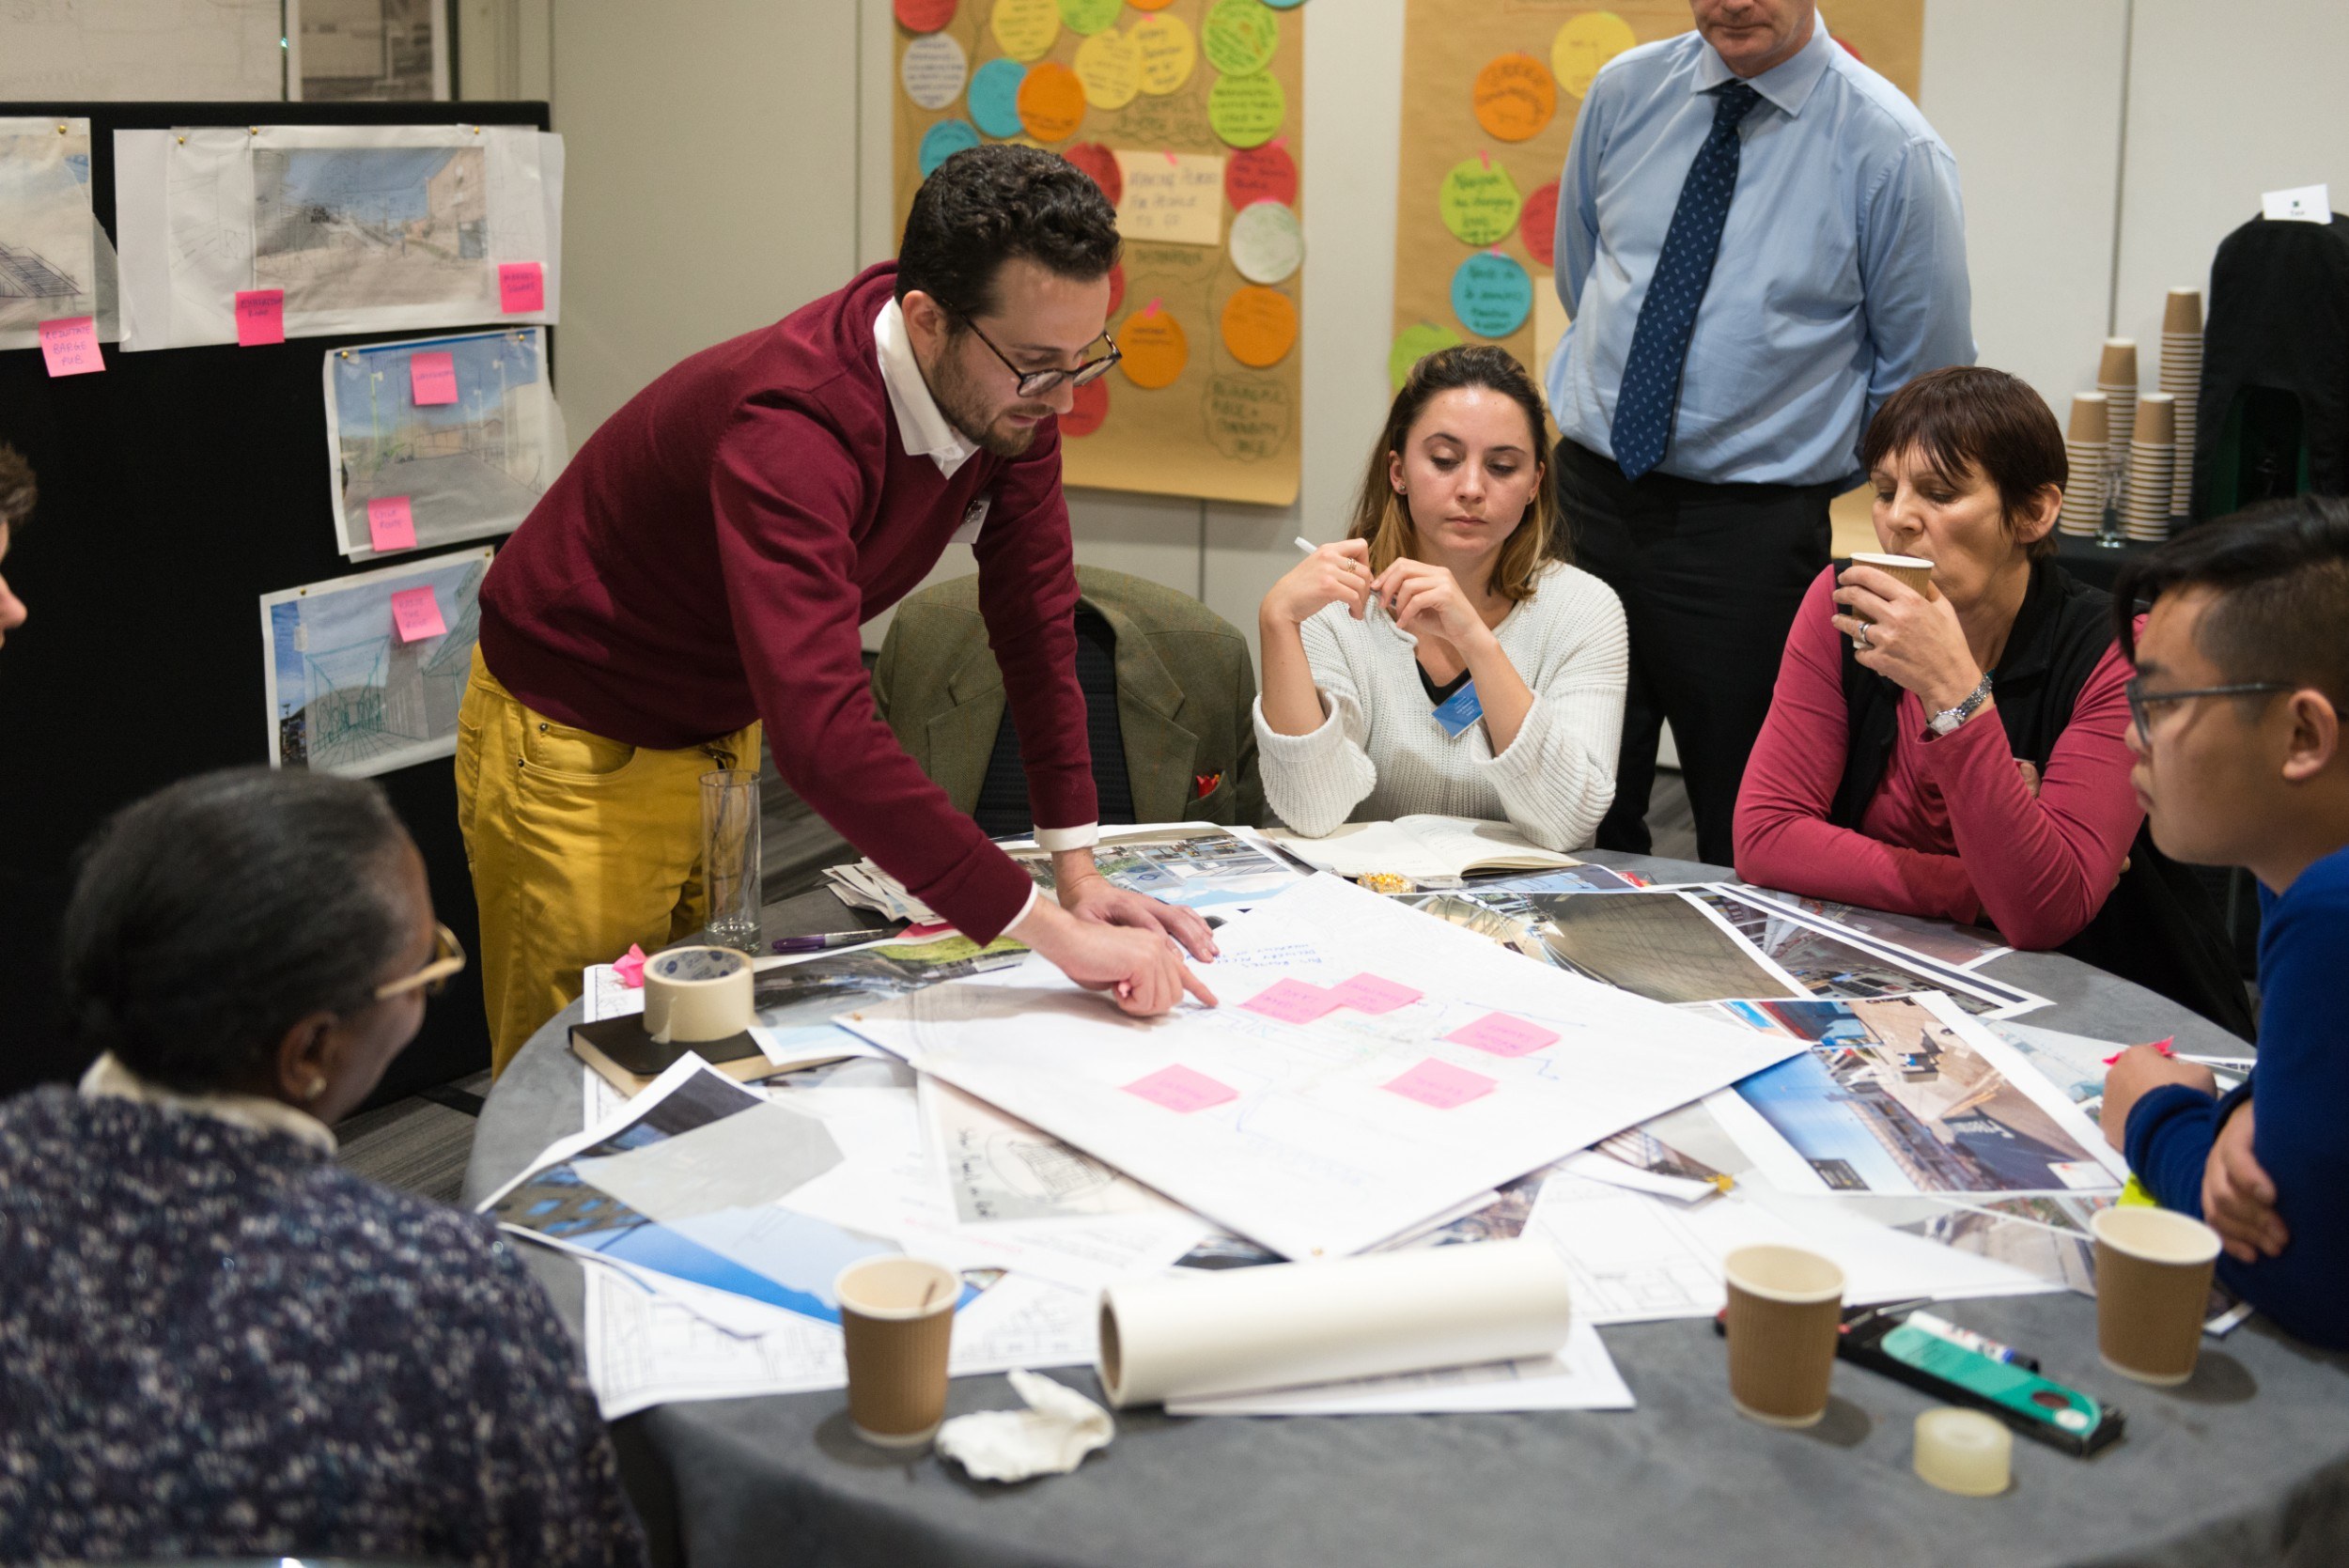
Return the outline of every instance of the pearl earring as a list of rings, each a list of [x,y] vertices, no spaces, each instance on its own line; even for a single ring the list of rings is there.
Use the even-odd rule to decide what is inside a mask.
[[[305,1099],[314,1101],[323,1094],[327,1086],[327,1080],[323,1075],[316,1075],[311,1078],[304,1089]]]

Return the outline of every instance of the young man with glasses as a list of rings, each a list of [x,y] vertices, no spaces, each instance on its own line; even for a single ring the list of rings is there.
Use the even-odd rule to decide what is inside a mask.
[[[770,326],[700,352],[665,373],[599,428],[501,552],[482,589],[480,644],[460,715],[457,769],[461,824],[475,885],[495,1068],[579,991],[582,965],[687,937],[702,924],[700,773],[758,765],[760,722],[785,781],[849,841],[974,940],[1010,931],[1076,980],[1138,1015],[1166,1012],[1187,990],[1212,1001],[1168,938],[1204,960],[1215,951],[1204,921],[1109,885],[1092,866],[1097,811],[1070,620],[1077,596],[1055,420],[1118,354],[1104,330],[1118,240],[1112,209],[1088,179],[1053,154],[1000,145],[957,154],[915,195],[898,256]],[[974,545],[983,613],[1019,734],[1039,842],[1054,852],[1058,903],[1049,899],[924,775],[876,713],[861,653],[860,625],[916,587],[953,539]]]
[[[2122,1054],[2108,1073],[2102,1113],[2105,1131],[2162,1205],[2204,1218],[2226,1240],[2219,1278],[2295,1336],[2334,1348],[2349,1347],[2349,1214],[2341,1202],[2349,1183],[2349,1019],[2341,1007],[2340,970],[2349,955],[2349,755],[2344,755],[2341,715],[2349,706],[2349,503],[2304,496],[2190,531],[2122,569],[2115,606],[2153,605],[2132,648],[2128,614],[2120,615],[2120,636],[2138,671],[2129,688],[2134,783],[2159,848],[2180,861],[2248,867],[2261,883],[2259,1067],[2245,1084],[2219,1097],[2209,1071],[2140,1046]]]

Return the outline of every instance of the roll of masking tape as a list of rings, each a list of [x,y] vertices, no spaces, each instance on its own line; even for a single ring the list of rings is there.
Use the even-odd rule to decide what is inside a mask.
[[[655,955],[645,963],[645,1027],[656,1042],[697,1043],[725,1038],[748,1029],[754,1022],[752,961],[735,950],[709,946],[674,948]]]

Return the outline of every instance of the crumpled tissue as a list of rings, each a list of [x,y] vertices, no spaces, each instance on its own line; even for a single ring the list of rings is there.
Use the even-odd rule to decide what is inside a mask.
[[[1074,1470],[1090,1452],[1110,1443],[1115,1427],[1108,1411],[1084,1396],[1044,1375],[1016,1369],[1008,1374],[1013,1388],[1031,1406],[1027,1411],[979,1411],[946,1421],[935,1437],[938,1452],[957,1461],[976,1479],[1004,1482]]]

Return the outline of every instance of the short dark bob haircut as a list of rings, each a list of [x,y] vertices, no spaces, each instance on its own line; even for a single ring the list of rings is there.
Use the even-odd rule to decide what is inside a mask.
[[[2010,373],[1986,367],[1950,366],[1917,377],[1888,397],[1869,425],[1861,447],[1862,466],[1872,474],[1891,458],[1913,451],[1927,468],[1953,489],[1963,489],[1977,474],[1998,490],[2004,520],[2012,535],[2033,498],[2051,486],[2060,492],[2070,481],[2063,436],[2046,402],[2027,383]],[[2030,560],[2054,555],[2058,542],[2052,529],[2026,548]]]

